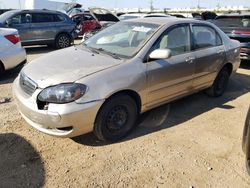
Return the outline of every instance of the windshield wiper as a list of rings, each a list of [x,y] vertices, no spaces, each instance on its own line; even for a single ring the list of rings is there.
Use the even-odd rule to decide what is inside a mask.
[[[106,54],[107,54],[116,59],[122,59],[115,53],[107,51],[102,48],[97,48],[98,51],[103,52]]]
[[[101,53],[95,48],[88,46],[86,45],[88,44],[83,43],[84,48],[85,47],[92,52],[96,54],[97,54]]]

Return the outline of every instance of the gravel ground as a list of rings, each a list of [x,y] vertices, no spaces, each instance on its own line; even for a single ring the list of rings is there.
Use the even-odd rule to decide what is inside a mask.
[[[42,134],[29,126],[20,116],[13,101],[11,88],[18,71],[8,72],[0,81],[0,187],[123,187],[233,187],[250,187],[250,179],[245,170],[244,161],[244,156],[241,149],[241,141],[243,126],[250,100],[250,63],[245,62],[236,74],[232,76],[227,92],[221,98],[211,98],[202,93],[198,93],[157,109],[143,116],[138,126],[129,137],[117,143],[112,144],[98,141],[91,133],[72,139],[61,139]],[[28,62],[52,50],[45,47],[27,48]],[[161,119],[155,122],[155,117]]]

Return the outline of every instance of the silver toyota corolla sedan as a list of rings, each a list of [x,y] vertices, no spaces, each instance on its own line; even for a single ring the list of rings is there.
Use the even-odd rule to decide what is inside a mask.
[[[24,67],[14,83],[13,91],[19,110],[23,117],[31,126],[44,133],[60,137],[72,137],[93,131],[99,139],[113,141],[120,139],[127,135],[135,125],[138,115],[163,104],[205,89],[209,95],[217,97],[222,95],[226,88],[230,75],[236,71],[240,64],[239,51],[240,46],[239,42],[230,39],[219,29],[211,23],[195,20],[172,18],[146,18],[119,22],[88,39],[83,44],[54,52],[33,61]]]

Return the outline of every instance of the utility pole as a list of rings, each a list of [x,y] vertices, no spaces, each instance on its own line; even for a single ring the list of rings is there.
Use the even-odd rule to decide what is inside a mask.
[[[21,2],[21,0],[19,0],[19,9],[22,9]]]
[[[154,11],[153,0],[150,0],[150,12],[153,12]]]
[[[197,4],[197,8],[199,11],[200,7],[200,0],[198,0]]]

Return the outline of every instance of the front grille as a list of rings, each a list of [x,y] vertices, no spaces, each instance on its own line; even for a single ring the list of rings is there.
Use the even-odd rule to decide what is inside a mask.
[[[29,78],[23,73],[21,73],[20,76],[19,82],[20,86],[24,92],[28,94],[28,95],[32,95],[35,91],[37,89],[37,85],[34,81]]]

